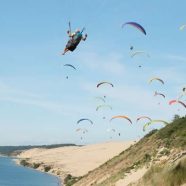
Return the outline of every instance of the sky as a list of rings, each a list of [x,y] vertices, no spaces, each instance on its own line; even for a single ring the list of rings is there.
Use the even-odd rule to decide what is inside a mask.
[[[1,26],[0,35],[0,139],[0,145],[30,145],[64,143],[89,144],[112,140],[135,140],[140,138],[151,130],[164,126],[156,123],[143,133],[144,120],[136,123],[136,118],[143,115],[149,116],[153,119],[161,119],[170,122],[176,113],[183,117],[186,113],[185,108],[178,104],[170,106],[168,102],[172,99],[176,99],[186,84],[186,56],[185,52],[186,44],[186,29],[180,32],[179,27],[186,23],[185,14],[186,1],[182,0],[163,1],[157,0],[153,2],[146,0],[93,0],[81,0],[77,1],[69,0],[16,0],[0,1],[0,22]],[[68,40],[67,32],[69,20],[73,30],[85,28],[84,34],[89,34],[86,42],[82,41],[74,52],[70,52],[63,56],[61,54]],[[121,29],[122,24],[129,21],[139,22],[147,32],[146,36],[136,29],[128,25]],[[105,97],[106,104],[112,105],[112,110],[104,108],[96,112],[96,107],[103,103],[95,97],[99,96]],[[127,115],[133,122],[132,126],[127,120],[119,119],[108,122],[113,115]],[[97,84],[102,81],[108,81],[114,84],[113,88],[106,85],[96,88]],[[153,77],[159,77],[165,81],[164,85],[155,80],[151,85],[147,82]],[[82,118],[89,118],[95,123],[91,125],[85,121],[77,125],[77,121]],[[151,57],[144,54],[130,58],[133,51],[144,51]],[[88,133],[75,132],[77,128],[86,128]],[[155,91],[165,94],[165,99],[160,96],[154,96]],[[71,64],[77,67],[76,71],[63,64]],[[107,128],[114,128],[117,132],[108,132]],[[186,102],[186,97],[181,100]],[[131,52],[131,46],[135,47]],[[117,136],[120,131],[121,136]]]

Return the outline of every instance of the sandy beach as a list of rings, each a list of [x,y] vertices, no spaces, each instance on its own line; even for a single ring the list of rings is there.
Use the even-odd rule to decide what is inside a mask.
[[[70,174],[74,176],[82,176],[86,174],[90,171],[98,167],[102,164],[123,151],[135,142],[129,141],[123,141],[121,142],[107,142],[99,144],[93,144],[80,147],[66,147],[51,149],[32,149],[21,153],[18,157],[21,158],[26,159],[24,158],[29,158],[29,163],[42,163],[45,165],[50,166],[53,168],[48,172],[59,176],[64,179],[65,175]],[[40,167],[37,169],[43,171],[43,167]]]

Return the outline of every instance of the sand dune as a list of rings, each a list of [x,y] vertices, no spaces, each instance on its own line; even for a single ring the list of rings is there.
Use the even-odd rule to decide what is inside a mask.
[[[89,172],[90,171],[96,168],[108,160],[117,155],[124,150],[134,143],[130,141],[125,141],[123,142],[108,142],[100,144],[96,144],[79,147],[64,147],[52,149],[34,149],[28,150],[24,152],[19,155],[20,158],[30,158],[29,162],[33,163],[39,163],[43,162],[44,164],[49,165],[53,167],[53,173],[61,171],[65,174],[70,174],[74,176],[82,176]]]

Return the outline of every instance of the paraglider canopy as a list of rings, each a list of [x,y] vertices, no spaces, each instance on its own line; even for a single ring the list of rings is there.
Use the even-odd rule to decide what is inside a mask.
[[[147,123],[143,126],[143,131],[145,131],[147,127],[154,123],[163,123],[164,125],[168,125],[169,123],[163,120],[153,120]]]
[[[164,84],[164,81],[162,79],[154,77],[155,78],[151,78],[149,81],[149,84],[156,80],[157,81],[162,82],[160,83]]]
[[[66,64],[63,66],[70,67],[75,70],[77,69],[72,65],[70,64]]]
[[[105,82],[101,82],[97,84],[97,88],[99,88],[101,85],[106,84],[110,85],[110,86],[114,87],[114,85],[112,83],[104,81]]]
[[[171,100],[169,103],[169,105],[176,104],[174,103],[179,103],[186,108],[186,104],[184,102],[177,100]]]
[[[127,116],[123,115],[116,115],[118,116],[114,116],[110,119],[110,123],[113,119],[120,118],[122,118],[128,120],[132,125],[132,123],[131,119]]]
[[[148,57],[150,57],[150,55],[144,51],[136,51],[131,54],[131,58],[132,58],[138,55],[143,54],[144,54]]]
[[[142,119],[148,119],[149,121],[153,121],[152,120],[150,117],[146,116],[141,116],[137,118],[136,122],[137,122]]]
[[[139,23],[133,22],[127,22],[123,24],[122,23],[122,28],[127,25],[130,25],[136,28],[140,31],[145,35],[146,35],[146,31],[145,30]]]
[[[158,95],[163,97],[164,99],[165,97],[165,95],[161,93],[159,93],[156,91],[155,90],[154,96],[158,96]]]
[[[83,118],[79,120],[78,119],[77,124],[78,124],[83,121],[87,121],[91,124],[93,124],[93,121],[89,119],[85,118]]]

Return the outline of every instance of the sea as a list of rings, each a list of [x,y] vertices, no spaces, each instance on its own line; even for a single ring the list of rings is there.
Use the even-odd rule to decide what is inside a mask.
[[[44,173],[37,171],[33,169],[24,167],[17,165],[13,159],[8,157],[4,157],[0,156],[0,186],[61,186],[61,184],[58,178],[54,176]]]

